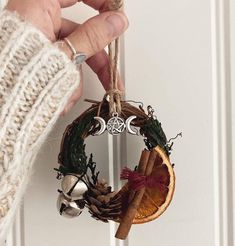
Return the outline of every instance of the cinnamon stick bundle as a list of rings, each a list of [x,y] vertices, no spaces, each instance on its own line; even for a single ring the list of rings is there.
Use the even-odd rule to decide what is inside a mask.
[[[129,199],[130,203],[126,212],[126,213],[121,222],[116,233],[115,237],[119,239],[125,240],[128,235],[130,230],[137,211],[142,199],[145,192],[145,187],[140,189],[140,190],[135,192],[133,191],[130,192]],[[151,152],[146,150],[143,151],[140,160],[138,168],[138,171],[142,174],[146,175],[146,176],[150,175],[154,166],[155,161],[157,154],[157,152],[153,149]]]

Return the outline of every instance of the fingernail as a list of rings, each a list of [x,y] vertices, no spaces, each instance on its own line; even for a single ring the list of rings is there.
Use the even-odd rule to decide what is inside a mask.
[[[127,28],[128,24],[128,21],[125,15],[122,13],[117,14],[115,13],[116,14],[112,14],[107,17],[106,20],[109,25],[109,28],[112,36],[118,36],[123,33],[123,31]]]

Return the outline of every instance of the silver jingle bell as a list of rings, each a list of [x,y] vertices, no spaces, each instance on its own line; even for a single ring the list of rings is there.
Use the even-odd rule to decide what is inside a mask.
[[[83,200],[79,200],[75,202],[76,201],[68,201],[70,200],[66,197],[65,197],[63,193],[60,193],[60,194],[57,201],[57,208],[59,212],[63,217],[70,218],[78,217],[82,212],[84,207],[85,207],[85,201]]]
[[[64,176],[61,183],[61,187],[62,191],[66,197],[71,198],[69,199],[75,200],[82,199],[84,193],[88,190],[87,186],[80,178],[80,177],[73,174],[69,174],[65,176]]]

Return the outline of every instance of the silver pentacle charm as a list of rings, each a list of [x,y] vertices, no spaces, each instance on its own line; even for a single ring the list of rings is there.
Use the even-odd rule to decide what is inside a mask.
[[[113,113],[112,118],[109,119],[106,126],[107,127],[107,131],[112,135],[117,135],[121,133],[125,130],[126,126],[125,122],[122,118],[118,116],[118,113]]]

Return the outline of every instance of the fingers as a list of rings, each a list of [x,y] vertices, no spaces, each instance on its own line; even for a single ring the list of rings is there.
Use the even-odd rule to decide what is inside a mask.
[[[97,75],[102,84],[106,91],[107,90],[108,90],[110,80],[109,67],[109,61],[107,53],[106,54],[105,50],[103,50],[98,53],[90,58],[86,61],[87,63],[91,68]]]
[[[47,12],[50,17],[51,21],[53,24],[55,36],[57,36],[60,30],[61,24],[61,9],[59,3],[56,1],[48,1],[47,4]],[[48,26],[48,23],[47,24]]]
[[[103,50],[93,56],[86,61],[87,63],[95,73],[96,73],[104,88],[107,90],[109,89],[110,78],[109,69],[109,60],[108,55],[105,50]],[[60,37],[62,39],[68,36],[73,32],[74,32],[79,25],[79,24],[76,23],[66,19],[62,19],[62,24],[61,28]],[[120,78],[120,84],[119,88],[120,90],[124,90],[124,88],[122,80]]]
[[[90,19],[83,24],[78,27],[72,34],[68,36],[69,39],[78,52],[82,52],[86,54],[88,58],[99,52],[103,49],[112,41],[123,33],[127,29],[128,25],[128,21],[124,13],[115,11],[109,11],[96,16]]]
[[[59,2],[62,8],[70,7],[71,6],[77,3],[79,1],[77,0],[59,0]]]
[[[80,24],[78,24],[70,20],[63,18],[62,17],[61,24],[60,35],[60,39],[62,39],[68,36],[76,30]]]
[[[106,0],[59,0],[59,2],[62,8],[70,7],[71,6],[77,3],[78,2],[82,2],[87,5],[101,12],[109,10],[108,9],[108,1]]]
[[[106,0],[94,0],[96,1],[92,0],[79,0],[80,3],[81,1],[85,4],[101,12],[105,11],[106,10],[107,12],[108,1]]]
[[[103,86],[107,91],[109,88],[110,79],[109,66],[108,56],[106,52],[103,50],[87,60],[87,63],[97,75]],[[61,113],[60,115],[62,116],[66,115],[77,102],[80,98],[82,94],[83,84],[83,75],[81,71],[81,81],[78,88],[77,88],[68,101],[65,108],[64,109]],[[124,91],[124,84],[119,75],[118,74],[119,80],[118,86],[121,91]]]
[[[74,32],[68,36],[70,41],[78,52],[82,52],[86,54],[88,59],[87,63],[88,63],[93,70],[97,74],[103,85],[105,89],[109,89],[108,85],[110,81],[109,74],[109,63],[107,54],[102,50],[112,41],[123,33],[127,29],[128,25],[128,21],[126,17],[122,12],[114,11],[109,11],[96,16],[90,19],[86,22],[76,28]],[[82,82],[77,91],[73,94],[64,110],[61,114],[62,115],[66,114],[73,106],[81,96],[82,86]],[[63,21],[64,28],[62,35],[66,35],[75,29],[75,23],[70,25],[70,22],[66,21]],[[67,46],[65,46],[66,50],[63,50],[70,56],[72,56]],[[119,80],[119,88],[123,90],[123,84],[121,80]]]
[[[105,90],[109,90],[110,80],[110,75],[109,60],[108,56],[105,50],[102,50],[102,51],[93,56],[89,59],[88,58],[87,63],[91,68],[97,75],[103,86]],[[120,79],[120,75],[119,77],[119,89],[123,91],[124,90],[124,86],[123,81]]]

